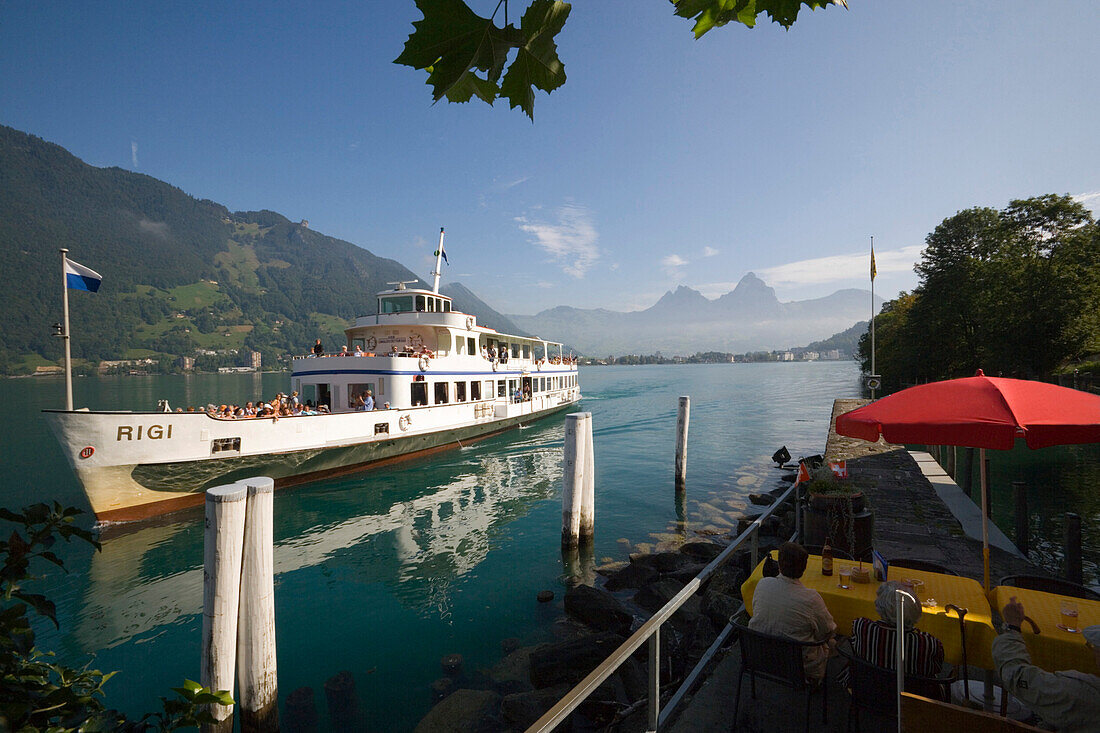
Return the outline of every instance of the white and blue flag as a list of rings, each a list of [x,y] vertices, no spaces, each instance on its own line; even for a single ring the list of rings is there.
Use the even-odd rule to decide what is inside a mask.
[[[89,268],[67,259],[64,261],[64,268],[66,280],[66,286],[68,289],[88,291],[93,293],[98,291],[103,277]]]

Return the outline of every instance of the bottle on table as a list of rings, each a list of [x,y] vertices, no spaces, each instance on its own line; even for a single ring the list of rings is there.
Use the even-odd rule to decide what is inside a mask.
[[[822,550],[821,559],[821,571],[823,576],[831,576],[833,573],[833,552],[829,543],[829,539],[827,536]]]

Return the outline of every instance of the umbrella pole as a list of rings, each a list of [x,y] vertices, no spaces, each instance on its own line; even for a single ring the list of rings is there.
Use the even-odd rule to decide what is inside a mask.
[[[987,594],[990,590],[990,554],[988,538],[988,517],[985,509],[989,505],[988,490],[988,480],[985,456],[985,449],[981,447],[980,452],[981,505],[980,510],[982,517],[982,532],[984,576],[984,589]]]

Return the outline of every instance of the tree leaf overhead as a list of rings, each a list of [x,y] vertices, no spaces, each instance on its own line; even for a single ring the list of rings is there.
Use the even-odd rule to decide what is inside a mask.
[[[509,51],[523,44],[523,35],[512,24],[500,28],[489,18],[478,16],[461,0],[416,0],[417,7],[424,15],[423,19],[413,23],[415,30],[409,37],[401,54],[394,62],[429,71],[428,82],[433,88],[433,100],[438,101],[455,89],[455,101],[468,101],[474,93],[484,99],[490,90],[495,88],[506,63]],[[486,73],[479,84],[467,78],[476,70]]]
[[[556,0],[535,0],[524,14],[521,23],[521,31],[525,39],[501,84],[501,94],[510,100],[510,108],[520,107],[533,120],[534,88],[550,93],[566,82],[564,67],[559,58],[554,38],[564,25],[571,9],[570,4]]]
[[[835,4],[848,8],[846,0],[671,0],[675,7],[675,15],[696,20],[693,31],[697,39],[715,27],[719,27],[731,22],[738,22],[750,28],[755,26],[758,16],[763,13],[785,28],[790,28],[794,23],[803,4],[812,10]]]
[[[414,29],[395,63],[426,71],[435,102],[445,97],[451,102],[466,103],[475,96],[491,105],[500,96],[507,98],[511,109],[518,107],[533,120],[535,89],[549,93],[563,85],[566,79],[563,63],[558,56],[555,37],[563,29],[572,5],[561,0],[534,0],[525,8],[519,29],[507,23],[509,0],[497,0],[490,18],[483,17],[474,12],[464,0],[414,0],[424,18],[413,23]],[[694,20],[693,31],[696,39],[715,28],[734,21],[752,29],[761,13],[788,29],[795,21],[803,5],[813,10],[835,4],[847,8],[847,0],[670,0],[677,16]],[[503,7],[506,25],[498,26],[494,19]],[[517,50],[515,58],[508,60],[513,49]],[[492,0],[482,0],[487,8]]]

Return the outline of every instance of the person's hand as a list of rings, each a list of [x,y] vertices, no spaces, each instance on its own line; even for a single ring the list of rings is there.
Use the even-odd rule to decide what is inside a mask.
[[[1022,623],[1024,619],[1025,613],[1023,605],[1017,600],[1015,596],[1012,596],[1001,612],[1002,617],[1006,624],[1019,627]]]

